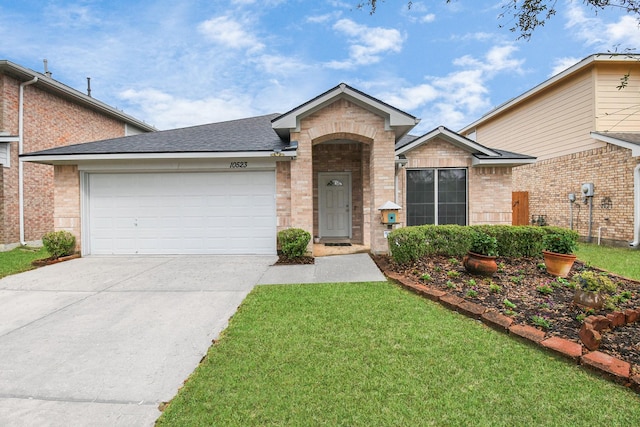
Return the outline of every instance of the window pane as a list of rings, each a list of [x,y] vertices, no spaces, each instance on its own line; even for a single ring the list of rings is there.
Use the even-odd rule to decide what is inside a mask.
[[[434,170],[407,170],[407,225],[435,224],[435,217]]]
[[[466,225],[467,200],[466,179],[466,169],[443,169],[438,171],[438,224],[451,224]]]

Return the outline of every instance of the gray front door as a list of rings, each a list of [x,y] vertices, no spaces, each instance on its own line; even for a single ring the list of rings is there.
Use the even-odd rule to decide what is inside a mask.
[[[318,181],[319,187],[319,219],[320,237],[341,238],[351,238],[351,174],[348,172],[338,172],[336,173],[319,173],[319,177]]]

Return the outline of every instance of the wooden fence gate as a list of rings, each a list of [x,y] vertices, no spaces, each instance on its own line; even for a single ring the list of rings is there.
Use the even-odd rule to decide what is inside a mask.
[[[529,225],[529,201],[528,192],[524,191],[525,192],[512,192],[512,225]]]

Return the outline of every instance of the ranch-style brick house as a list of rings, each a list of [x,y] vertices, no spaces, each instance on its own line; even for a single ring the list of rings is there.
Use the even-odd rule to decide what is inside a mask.
[[[54,229],[54,201],[53,166],[19,162],[19,154],[71,144],[154,131],[153,127],[53,79],[49,72],[39,73],[6,60],[0,60],[0,249],[7,250],[22,244],[38,244],[44,234]]]
[[[422,136],[409,135],[419,119],[343,83],[285,113],[249,118],[60,147],[24,154],[23,161],[55,165],[55,228],[76,234],[81,254],[276,254],[278,230],[294,227],[310,231],[316,241],[353,244],[377,254],[388,251],[386,233],[395,226],[422,224],[511,224],[511,168],[536,161],[534,157],[489,148],[441,126]],[[383,224],[380,207],[396,205],[395,224]]]
[[[538,162],[513,168],[514,212],[514,224],[545,224],[576,229],[588,241],[636,247],[640,245],[640,55],[606,53],[591,55],[528,91],[498,107],[459,131],[463,135],[481,144],[490,144],[496,148],[524,153],[536,157]],[[628,78],[627,87],[620,87],[625,74]]]

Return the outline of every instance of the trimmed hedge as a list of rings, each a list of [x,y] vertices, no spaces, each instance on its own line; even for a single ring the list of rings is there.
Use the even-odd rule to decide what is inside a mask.
[[[53,259],[71,255],[75,252],[76,240],[74,235],[68,231],[56,231],[47,233],[42,238],[43,245]]]
[[[311,238],[310,233],[300,228],[290,228],[280,231],[278,234],[278,243],[283,254],[290,259],[301,257],[305,254],[307,246]]]
[[[404,227],[394,230],[388,235],[389,248],[392,256],[396,262],[405,263],[430,255],[440,255],[460,257],[465,255],[471,246],[473,233],[479,231],[496,238],[498,245],[497,251],[501,257],[517,258],[522,257],[540,257],[543,249],[543,236],[550,233],[566,234],[577,241],[579,234],[575,231],[559,227],[545,226],[476,225],[472,226],[446,225],[423,225],[419,226]]]

